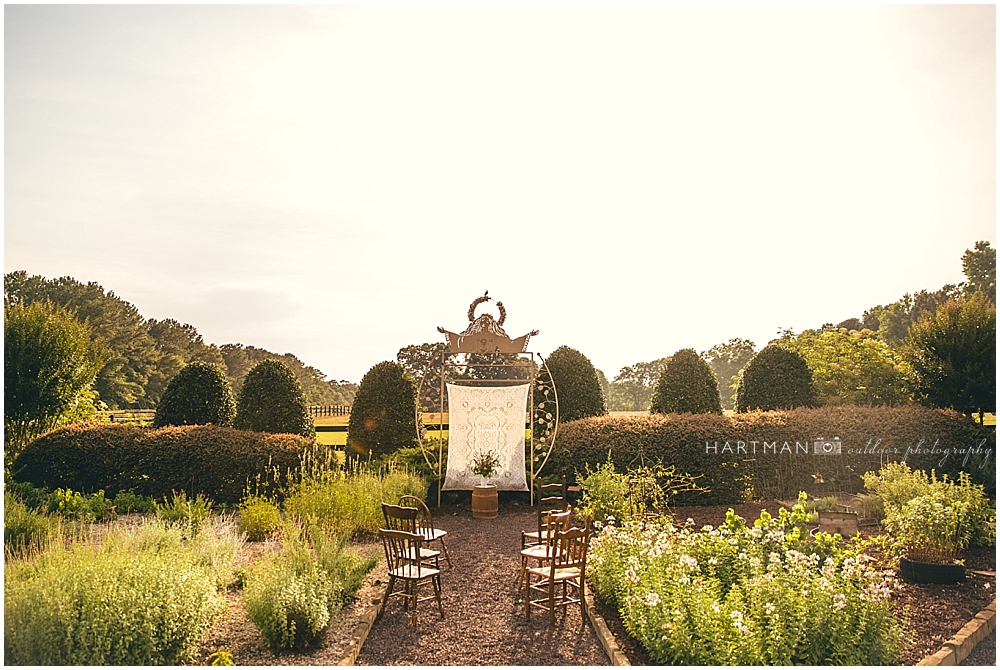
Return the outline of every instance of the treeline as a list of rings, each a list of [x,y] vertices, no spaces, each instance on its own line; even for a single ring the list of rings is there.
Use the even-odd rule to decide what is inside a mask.
[[[279,354],[257,347],[240,344],[207,345],[194,326],[171,319],[145,319],[134,306],[95,282],[84,284],[69,276],[49,279],[20,270],[4,274],[4,305],[29,305],[48,301],[64,308],[80,322],[88,324],[91,337],[105,353],[107,361],[99,371],[93,387],[98,396],[95,400],[112,409],[143,409],[156,407],[172,378],[188,363],[196,361],[218,364],[225,372],[234,390],[238,392],[247,373],[257,363],[266,359],[277,359],[288,365],[303,389],[307,403],[320,405],[352,404],[357,385],[344,381],[328,381],[322,371],[305,364],[291,353]]]
[[[875,406],[900,404],[920,399],[924,392],[912,366],[921,362],[910,339],[926,336],[917,326],[923,318],[925,330],[938,315],[944,320],[955,319],[955,315],[977,309],[972,297],[981,294],[992,307],[996,305],[996,251],[988,241],[979,241],[960,258],[966,281],[957,285],[946,285],[936,291],[919,290],[887,305],[876,305],[860,316],[802,331],[798,335],[787,329],[772,343],[802,355],[811,371],[819,405],[849,404]],[[649,410],[656,382],[667,361],[667,357],[623,367],[610,383],[598,370],[609,410]],[[735,338],[716,345],[700,354],[716,375],[723,409],[734,409],[735,394],[740,373],[757,352],[753,341]],[[987,346],[982,352],[983,357],[991,356]]]

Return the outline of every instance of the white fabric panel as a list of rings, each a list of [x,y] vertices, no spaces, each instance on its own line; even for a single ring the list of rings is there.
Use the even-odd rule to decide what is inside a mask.
[[[500,490],[527,491],[525,443],[525,429],[529,384],[499,387],[475,387],[447,384],[449,407],[449,428],[447,472],[442,490],[472,490],[474,485],[483,483],[482,478],[471,472],[473,458],[481,452],[492,451],[501,461],[500,472],[488,481]]]

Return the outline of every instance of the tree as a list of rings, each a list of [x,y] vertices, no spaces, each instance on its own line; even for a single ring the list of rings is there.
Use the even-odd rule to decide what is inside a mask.
[[[386,361],[373,366],[362,379],[356,394],[349,421],[348,444],[359,453],[374,457],[392,453],[401,448],[417,446],[417,436],[415,416],[416,402],[416,389],[413,380],[398,363]]]
[[[148,332],[145,321],[134,306],[102,288],[97,282],[83,284],[68,276],[50,280],[37,275],[29,277],[25,271],[15,271],[5,275],[5,301],[27,305],[48,300],[64,307],[81,323],[87,322],[92,340],[103,342],[110,353],[98,375],[94,385],[102,401],[112,408],[136,408],[151,407],[153,403],[145,394],[145,386],[159,358],[155,342]]]
[[[622,410],[641,411],[649,408],[654,386],[667,359],[661,358],[653,361],[636,363],[634,366],[624,366],[612,381],[610,386],[611,394],[609,401],[609,408],[616,410]]]
[[[910,368],[900,355],[874,333],[866,329],[849,331],[845,328],[830,327],[819,330],[807,330],[796,336],[788,333],[778,341],[779,345],[800,355],[805,361],[812,375],[818,403],[822,405],[832,404],[877,405],[897,405],[911,399],[908,383]]]
[[[970,296],[977,292],[982,292],[988,298],[991,303],[996,304],[996,250],[992,248],[988,241],[977,241],[974,246],[974,250],[966,250],[962,257],[963,271],[967,278],[964,288],[965,295]]]
[[[238,395],[236,416],[233,424],[234,428],[272,433],[289,433],[310,437],[315,435],[312,418],[305,401],[303,390],[289,367],[283,361],[268,359],[256,364],[246,375]]]
[[[681,349],[669,358],[659,377],[652,397],[650,411],[654,413],[722,413],[717,382],[714,374],[706,361],[698,355],[694,349]]]
[[[104,348],[92,341],[87,325],[76,320],[75,315],[47,300],[26,305],[21,303],[5,304],[4,313],[5,382],[4,397],[5,441],[5,462],[9,464],[32,439],[55,427],[82,402],[92,402],[92,396],[87,393],[109,354]]]
[[[589,417],[607,414],[607,407],[601,389],[597,372],[590,360],[580,352],[567,346],[561,346],[549,355],[545,362],[555,386],[559,409],[559,422],[566,422]]]
[[[352,404],[344,401],[345,395],[351,397],[349,388],[342,388],[342,384],[350,385],[346,382],[339,383],[327,381],[323,372],[311,366],[307,366],[291,353],[280,355],[258,347],[237,344],[224,344],[219,349],[225,363],[228,377],[235,391],[239,392],[245,377],[253,366],[265,360],[279,360],[289,368],[302,389],[308,404],[317,405]]]
[[[922,401],[932,406],[950,408],[964,413],[993,412],[996,408],[996,307],[982,290],[967,297],[950,301],[939,307],[933,315],[927,314],[910,331],[905,352],[915,376],[917,393]]]
[[[232,425],[236,411],[236,404],[230,383],[219,365],[200,361],[193,361],[185,366],[169,382],[157,407],[153,425],[159,427],[170,425],[194,425],[213,424],[221,426]]]
[[[398,364],[402,366],[405,372],[411,376],[419,386],[420,381],[428,363],[440,361],[440,354],[448,348],[444,342],[436,342],[417,345],[411,345],[401,348],[397,353],[396,357]]]
[[[816,405],[812,376],[805,361],[799,354],[772,343],[756,354],[742,371],[739,378],[736,397],[736,411],[791,409],[802,406],[811,407]]]
[[[755,344],[751,341],[740,338],[733,338],[726,342],[716,345],[702,353],[702,357],[706,360],[714,373],[718,383],[721,405],[725,409],[733,409],[736,384],[739,373],[754,355],[755,351]]]

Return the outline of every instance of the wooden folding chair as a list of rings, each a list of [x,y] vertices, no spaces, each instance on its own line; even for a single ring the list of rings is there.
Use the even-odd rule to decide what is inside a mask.
[[[406,556],[419,556],[424,540],[422,535],[380,528],[379,533],[382,540],[388,567],[389,582],[385,599],[378,610],[377,617],[381,617],[390,598],[396,596],[403,598],[413,624],[417,625],[417,606],[419,602],[436,599],[440,615],[444,619],[444,613],[441,598],[440,570],[426,565],[422,562],[409,560]],[[419,585],[424,582],[431,582],[434,594],[418,598],[417,591]],[[397,583],[402,583],[403,589],[397,590]]]
[[[585,583],[586,557],[592,533],[588,526],[586,529],[574,528],[556,533],[555,548],[552,560],[546,565],[528,568],[528,595],[525,600],[526,618],[530,620],[531,608],[535,607],[549,611],[551,627],[555,625],[555,610],[562,606],[565,614],[567,607],[571,604],[579,603],[582,621],[586,623]],[[531,599],[532,592],[542,594],[541,598]],[[577,597],[573,597],[569,592],[569,588],[576,589]],[[533,577],[539,579],[535,583],[530,582]]]

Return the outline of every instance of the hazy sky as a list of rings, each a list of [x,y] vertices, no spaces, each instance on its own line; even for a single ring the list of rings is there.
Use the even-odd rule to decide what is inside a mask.
[[[4,10],[5,140],[4,269],[99,282],[152,318],[174,318],[194,325],[209,343],[237,342],[295,354],[332,378],[358,381],[371,366],[410,344],[441,340],[434,327],[463,330],[469,303],[488,289],[510,312],[504,328],[514,337],[537,328],[532,348],[546,354],[564,343],[582,351],[611,378],[625,365],[744,336],[763,346],[782,326],[799,330],[845,319],[910,292],[962,281],[960,255],[981,238],[996,244],[996,26],[994,6],[167,6],[6,6]]]

